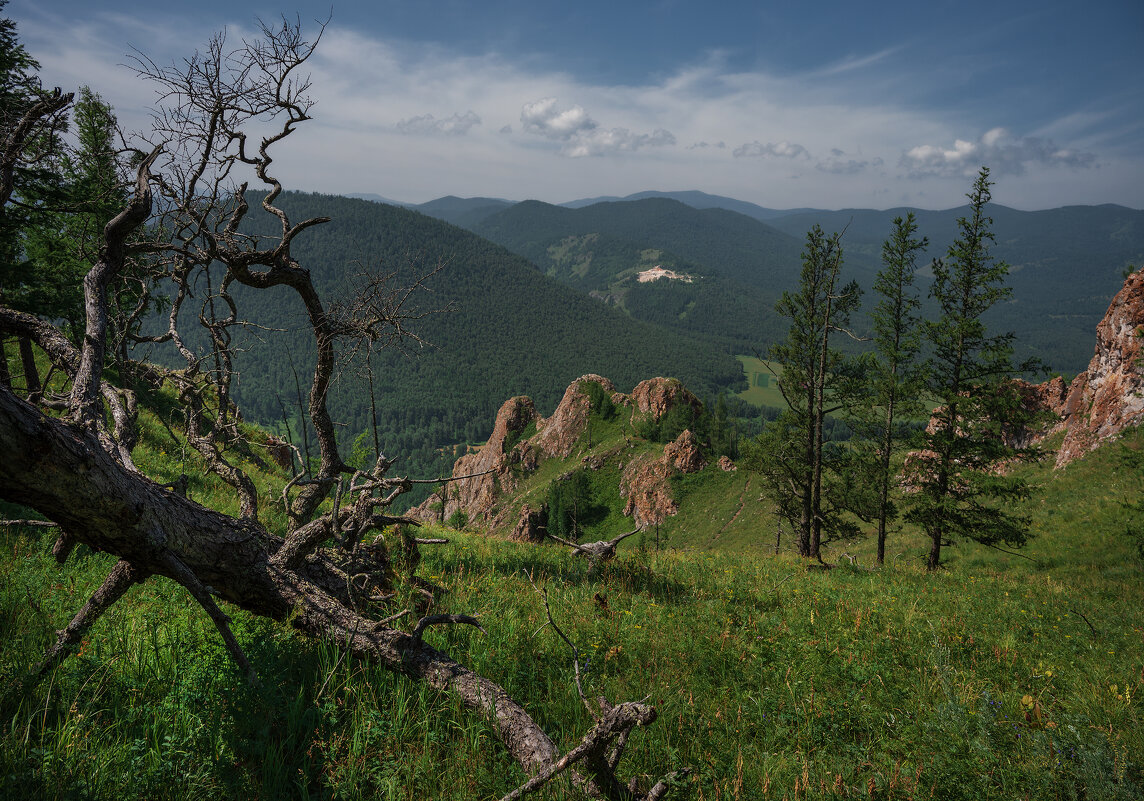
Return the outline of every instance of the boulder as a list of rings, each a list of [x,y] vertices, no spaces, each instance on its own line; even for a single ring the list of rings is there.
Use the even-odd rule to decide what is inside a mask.
[[[545,532],[547,524],[547,507],[543,506],[538,510],[533,510],[528,504],[524,504],[521,509],[519,519],[510,536],[512,540],[520,542],[541,543],[545,538]]]

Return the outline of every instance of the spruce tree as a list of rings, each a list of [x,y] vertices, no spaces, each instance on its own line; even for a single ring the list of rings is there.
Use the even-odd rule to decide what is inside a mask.
[[[126,183],[122,176],[116,144],[117,122],[111,107],[87,87],[82,87],[72,114],[74,148],[58,155],[51,185],[30,195],[41,207],[35,224],[28,226],[24,238],[24,248],[28,261],[28,309],[46,317],[65,320],[65,328],[74,341],[78,341],[84,330],[82,279],[97,258],[104,226],[124,208],[128,195]],[[123,275],[111,297],[112,306],[133,305],[139,296],[139,276]],[[121,336],[114,336],[113,352],[117,354]],[[128,273],[135,272],[134,265],[128,265]]]
[[[916,489],[905,518],[919,525],[930,538],[929,570],[939,567],[942,547],[963,538],[990,546],[1022,546],[1028,538],[1028,518],[1015,510],[1014,504],[1030,494],[1026,481],[998,470],[1004,463],[1037,457],[1035,449],[1015,450],[1004,434],[1031,424],[1034,415],[1023,408],[1013,375],[1035,368],[1031,362],[1016,368],[1012,365],[1013,333],[989,334],[982,315],[1009,298],[1012,291],[1005,285],[1009,265],[991,258],[992,220],[984,209],[991,198],[988,168],[983,167],[974,183],[967,215],[959,219],[959,234],[944,259],[933,262],[934,280],[929,294],[939,307],[939,319],[925,323],[924,335],[930,354],[925,366],[925,394],[939,404],[923,436],[922,450],[912,459],[909,479]]]

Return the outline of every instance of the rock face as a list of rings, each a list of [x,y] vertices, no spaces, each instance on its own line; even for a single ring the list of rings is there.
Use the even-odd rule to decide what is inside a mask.
[[[506,401],[498,412],[492,434],[486,444],[474,453],[467,454],[458,459],[451,474],[455,477],[471,475],[476,477],[453,482],[446,487],[446,497],[441,515],[444,520],[457,510],[463,510],[471,521],[485,517],[495,504],[501,490],[511,490],[516,483],[511,468],[514,449],[505,454],[505,443],[510,434],[518,434],[538,418],[531,398],[519,396]],[[432,519],[435,513],[429,507],[440,499],[431,498],[413,511],[413,516],[422,519]]]
[[[625,468],[622,475],[620,491],[626,502],[623,514],[632,518],[636,525],[645,526],[660,523],[668,516],[674,515],[678,511],[678,507],[671,494],[669,481],[672,474],[672,468],[663,458],[657,459],[648,453],[633,460]]]
[[[615,388],[610,380],[594,374],[588,374],[571,383],[552,416],[545,420],[538,421],[537,432],[534,442],[546,455],[563,458],[570,455],[574,445],[583,431],[588,418],[590,399],[581,388],[581,382],[589,381],[600,384],[608,393],[615,393]]]
[[[1056,466],[1061,467],[1091,451],[1104,441],[1114,438],[1127,428],[1139,424],[1144,416],[1144,368],[1141,364],[1141,334],[1144,327],[1144,272],[1129,276],[1098,326],[1095,353],[1088,367],[1067,386],[1060,377],[1039,385],[1022,385],[1029,407],[1049,411],[1057,416],[1058,422],[1039,432],[1016,432],[1013,443],[1020,446],[1035,443],[1063,429],[1066,434],[1057,455]]]
[[[663,378],[654,378],[642,382],[633,389],[631,397],[636,412],[651,415],[657,422],[672,408],[682,405],[688,405],[696,413],[702,406],[701,402],[677,379]]]
[[[699,442],[690,430],[685,430],[671,443],[665,446],[663,457],[663,461],[682,473],[693,473],[703,469],[706,465],[706,460],[703,456],[699,446]]]
[[[1097,342],[1095,352],[1087,370],[1076,377],[1069,388],[1060,413],[1067,432],[1057,457],[1057,467],[1062,466],[1090,451],[1103,441],[1114,437],[1130,426],[1139,424],[1144,414],[1144,368],[1141,364],[1141,334],[1144,327],[1144,271],[1129,276],[1120,292],[1114,298],[1105,316],[1097,328]]]
[[[545,538],[545,529],[547,525],[547,506],[542,506],[540,510],[533,510],[527,503],[522,506],[519,519],[510,536],[513,541],[537,543],[542,542]]]
[[[632,518],[637,525],[644,526],[661,523],[667,516],[674,515],[679,509],[672,496],[670,478],[677,473],[693,473],[702,470],[707,463],[692,432],[686,429],[671,443],[665,446],[662,456],[658,459],[649,454],[635,459],[626,467],[621,478],[621,496],[627,498],[623,514]]]
[[[589,419],[590,399],[583,382],[598,383],[617,407],[632,407],[632,415],[650,415],[657,421],[676,406],[683,405],[698,413],[702,403],[676,379],[656,378],[640,383],[629,396],[618,392],[610,380],[590,373],[571,383],[553,414],[547,419],[539,417],[529,397],[513,397],[500,408],[488,443],[457,460],[452,471],[453,477],[474,476],[448,484],[442,511],[439,493],[407,514],[421,520],[447,518],[459,509],[465,513],[470,523],[483,528],[512,530],[513,539],[536,541],[543,539],[544,509],[537,510],[526,504],[517,513],[508,502],[523,478],[538,469],[544,459],[567,459],[584,446],[581,438]],[[672,497],[670,479],[673,474],[696,472],[707,465],[698,441],[691,431],[684,431],[675,441],[666,445],[661,455],[645,453],[621,465],[620,491],[626,502],[624,513],[640,525],[657,523],[678,510]],[[627,447],[622,445],[610,453],[589,452],[581,461],[586,468],[598,471],[609,458],[626,459]],[[534,424],[535,434],[522,436]]]

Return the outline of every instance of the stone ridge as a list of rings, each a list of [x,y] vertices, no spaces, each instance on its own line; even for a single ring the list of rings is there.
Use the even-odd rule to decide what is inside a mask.
[[[585,382],[598,383],[618,408],[630,408],[633,421],[644,415],[658,421],[673,408],[684,404],[698,413],[703,404],[677,379],[655,378],[641,382],[630,394],[618,393],[609,379],[590,373],[571,382],[551,417],[541,418],[530,398],[522,396],[509,399],[499,409],[489,441],[456,461],[451,475],[457,480],[446,485],[443,505],[440,491],[407,514],[419,520],[446,520],[457,511],[463,512],[470,523],[484,529],[513,529],[520,539],[534,539],[543,511],[526,507],[518,520],[511,507],[511,498],[523,479],[548,458],[566,459],[572,457],[589,419],[590,399],[583,387]],[[698,441],[690,431],[685,431],[657,457],[647,453],[622,465],[620,493],[627,500],[624,512],[640,525],[656,524],[678,509],[671,497],[670,477],[679,472],[695,472],[707,466]],[[591,469],[600,469],[603,456],[584,462]],[[531,424],[536,433],[522,437]]]

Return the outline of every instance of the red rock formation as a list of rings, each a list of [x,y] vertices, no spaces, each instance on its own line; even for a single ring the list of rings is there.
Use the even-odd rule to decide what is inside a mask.
[[[608,392],[614,392],[615,388],[611,381],[598,375],[590,374],[581,377],[570,384],[552,416],[537,423],[537,433],[532,442],[547,455],[563,458],[570,455],[574,445],[583,431],[588,418],[590,399],[580,388],[580,384],[585,381],[592,381],[599,384]]]
[[[635,524],[644,526],[660,523],[668,516],[674,515],[678,511],[678,507],[671,495],[669,480],[674,471],[671,465],[662,458],[656,458],[650,454],[645,454],[631,461],[622,472],[620,489],[621,495],[627,499],[623,513],[632,518]]]
[[[666,445],[664,450],[663,461],[683,473],[693,473],[702,470],[707,463],[701,452],[698,441],[690,430],[684,430],[675,441]]]
[[[607,379],[590,373],[571,383],[553,414],[548,419],[539,418],[530,399],[523,397],[513,398],[501,407],[489,442],[456,460],[452,476],[483,474],[448,485],[443,518],[458,510],[464,511],[470,522],[487,529],[514,529],[513,537],[534,537],[539,524],[534,510],[525,507],[517,518],[510,505],[501,501],[519,485],[521,474],[533,473],[545,458],[567,458],[573,455],[587,424],[591,400],[583,388],[584,382],[593,381],[610,393],[614,405],[633,407],[633,414],[651,415],[656,421],[674,407],[684,403],[697,412],[701,407],[699,400],[675,379],[656,378],[640,383],[630,396],[615,391],[614,385]],[[622,469],[621,493],[627,500],[625,512],[641,525],[657,523],[678,510],[671,496],[670,477],[678,472],[697,472],[707,464],[694,435],[686,430],[675,441],[667,445],[661,457],[647,455],[633,460]],[[421,520],[436,519],[441,511],[430,508],[440,502],[440,493],[408,513]],[[581,462],[590,469],[600,469],[613,454],[587,454]],[[506,440],[512,432],[521,433],[534,421],[537,433],[506,448]]]
[[[1141,364],[1141,334],[1144,327],[1144,271],[1129,276],[1120,292],[1116,295],[1097,329],[1097,342],[1094,356],[1087,370],[1077,376],[1071,384],[1061,412],[1067,433],[1058,454],[1057,467],[1062,466],[1092,450],[1102,442],[1118,435],[1126,428],[1139,424],[1144,416],[1144,368]]]
[[[697,440],[689,430],[684,430],[676,440],[666,446],[662,455],[658,459],[648,454],[635,459],[624,469],[621,479],[621,497],[627,498],[624,514],[631,517],[636,524],[643,526],[660,523],[668,516],[675,515],[679,508],[672,496],[670,478],[678,472],[693,473],[702,470],[706,465]]]
[[[1113,299],[1105,316],[1098,326],[1095,353],[1087,369],[1078,375],[1068,386],[1058,377],[1039,385],[1018,382],[1028,408],[1050,412],[1057,419],[1041,430],[1017,432],[1011,435],[1015,446],[1022,447],[1040,442],[1045,438],[1062,430],[1066,432],[1056,460],[1056,467],[1062,467],[1144,419],[1144,367],[1141,363],[1141,334],[1144,329],[1144,273],[1137,273],[1128,277],[1122,289]]]
[[[532,400],[524,395],[507,400],[498,412],[491,437],[484,446],[459,458],[455,464],[452,473],[454,477],[473,475],[477,477],[456,481],[447,486],[443,517],[447,518],[458,509],[464,511],[471,522],[486,519],[502,491],[511,491],[516,483],[510,467],[513,457],[512,453],[505,453],[505,440],[510,432],[518,433],[524,430],[537,416]],[[433,519],[437,514],[428,507],[441,501],[439,493],[409,513],[417,519]]]
[[[678,379],[656,377],[642,382],[633,389],[631,396],[637,411],[644,414],[650,413],[657,422],[670,409],[682,404],[689,405],[697,414],[702,404]]]
[[[724,455],[719,458],[717,465],[723,472],[732,472],[737,470],[737,466],[728,456]]]

